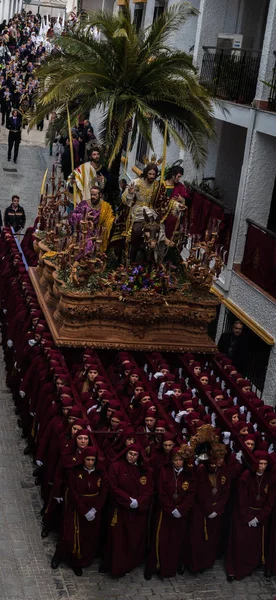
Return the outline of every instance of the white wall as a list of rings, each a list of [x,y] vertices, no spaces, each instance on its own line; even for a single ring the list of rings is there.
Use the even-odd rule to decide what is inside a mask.
[[[232,300],[238,306],[250,317],[255,321],[276,340],[276,317],[275,302],[271,301],[263,294],[253,287],[234,272],[232,273],[230,289],[227,298]],[[276,350],[274,346],[270,356],[263,397],[264,401],[271,404],[275,405],[276,379]]]
[[[234,263],[242,263],[247,227],[246,219],[251,218],[261,225],[266,227],[270,209],[271,200],[276,174],[276,163],[275,159],[276,153],[276,138],[255,131],[253,135],[249,158],[245,185],[240,216],[239,230],[235,253]]]

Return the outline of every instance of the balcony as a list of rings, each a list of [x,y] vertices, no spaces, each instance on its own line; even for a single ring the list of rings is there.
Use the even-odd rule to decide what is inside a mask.
[[[225,100],[242,104],[249,105],[253,102],[255,95],[258,77],[261,55],[261,51],[243,49],[227,50],[209,46],[203,46],[204,52],[200,78],[200,83],[206,87],[217,97]]]
[[[276,234],[270,230],[259,225],[251,219],[247,219],[248,227],[245,247],[243,261],[241,265],[240,272],[254,284],[260,288],[265,292],[276,299]]]
[[[268,110],[276,112],[276,63],[275,61],[273,72],[272,79],[269,85],[270,87],[270,92],[268,100]],[[276,53],[274,50],[274,55],[276,58]]]

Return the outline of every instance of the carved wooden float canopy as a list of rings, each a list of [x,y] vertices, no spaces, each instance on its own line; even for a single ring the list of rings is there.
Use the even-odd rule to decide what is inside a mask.
[[[105,349],[123,349],[147,351],[191,352],[210,353],[215,352],[216,346],[207,333],[208,324],[215,318],[218,300],[208,293],[196,294],[191,298],[180,292],[169,293],[165,296],[157,295],[141,294],[123,299],[119,293],[108,290],[94,294],[68,290],[57,277],[54,265],[41,257],[38,266],[29,269],[29,274],[56,346],[79,347],[91,347]]]

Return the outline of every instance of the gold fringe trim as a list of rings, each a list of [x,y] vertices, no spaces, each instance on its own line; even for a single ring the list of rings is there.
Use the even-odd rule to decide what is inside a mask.
[[[204,537],[205,541],[208,541],[208,535],[207,526],[206,517],[204,517]]]
[[[118,520],[118,510],[117,507],[114,511],[114,512],[111,522],[111,527],[113,527],[117,524]]]
[[[157,529],[156,538],[156,551],[157,565],[157,569],[160,569],[160,562],[159,547],[160,529],[161,527],[163,515],[163,511],[161,510]]]
[[[74,543],[73,554],[79,559],[81,558],[80,547],[79,525],[79,516],[76,510],[74,512]]]
[[[265,529],[263,524],[262,529],[262,564],[265,565]]]

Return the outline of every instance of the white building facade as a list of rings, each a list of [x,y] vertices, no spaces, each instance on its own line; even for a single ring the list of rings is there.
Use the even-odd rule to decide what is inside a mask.
[[[22,8],[23,0],[0,0],[0,23],[4,22],[3,21],[3,20],[7,20],[7,21],[17,13],[21,12]]]
[[[190,19],[175,36],[173,45],[193,55],[193,60],[198,69],[202,83],[210,86],[221,102],[214,107],[216,138],[209,143],[207,162],[203,168],[196,170],[188,153],[181,151],[174,145],[168,148],[167,163],[182,158],[186,181],[210,179],[222,190],[223,201],[233,212],[233,226],[227,266],[214,287],[222,302],[217,331],[217,340],[223,330],[226,309],[243,320],[245,324],[259,336],[267,347],[268,364],[263,389],[263,399],[274,406],[276,394],[276,294],[271,293],[271,287],[264,282],[261,287],[255,282],[263,279],[256,255],[254,265],[256,273],[249,278],[243,274],[243,260],[247,245],[248,226],[256,232],[256,240],[262,233],[268,246],[268,259],[273,264],[271,255],[276,229],[276,48],[276,0],[194,0],[193,4],[199,11],[199,15]],[[134,19],[139,21],[141,27],[150,25],[158,13],[166,8],[164,0],[130,1]],[[140,136],[128,158],[127,178],[133,178],[132,166],[141,167],[141,157],[147,153],[147,148]],[[155,151],[158,157],[163,155],[163,141],[157,132],[153,132]],[[271,280],[276,281],[276,250],[274,265],[271,271]],[[125,0],[115,0],[114,11],[118,10]],[[92,121],[97,130],[97,115],[92,115]],[[272,82],[271,88],[263,82]],[[168,0],[166,7],[175,2]],[[256,224],[248,223],[248,218]]]

